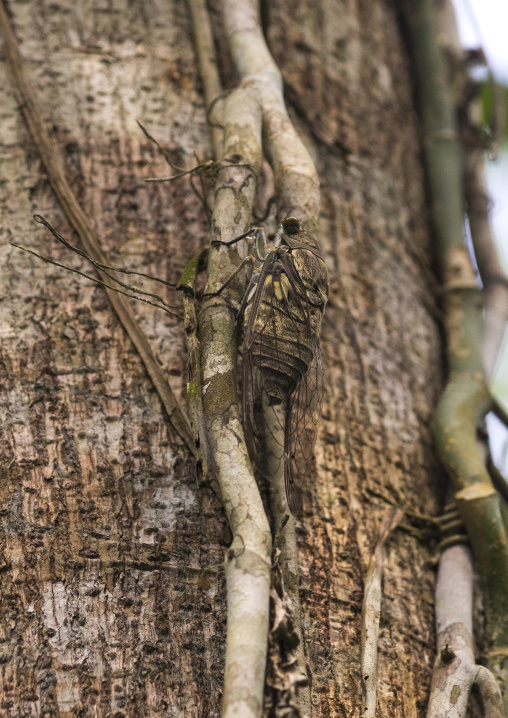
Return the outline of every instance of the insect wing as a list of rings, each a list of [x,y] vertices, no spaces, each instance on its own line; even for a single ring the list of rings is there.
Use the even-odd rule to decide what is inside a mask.
[[[265,291],[265,285],[267,280],[271,275],[273,260],[270,255],[262,266],[258,280],[251,298],[247,300],[247,305],[245,311],[245,323],[242,350],[242,417],[245,437],[250,456],[255,457],[255,438],[260,436],[260,432],[263,428],[256,416],[260,412],[255,412],[255,401],[260,398],[262,391],[261,377],[255,366],[253,344],[256,336],[262,333],[263,325],[259,326],[259,313],[263,298],[271,303],[270,292]],[[264,325],[271,323],[268,315]]]
[[[294,394],[287,400],[286,411],[285,442],[285,454],[284,452],[286,494],[290,511],[297,515],[301,507],[301,496],[303,483],[311,476],[315,444],[320,416],[323,397],[323,370],[321,352],[317,339],[314,348],[314,357],[307,373],[303,378]]]
[[[261,418],[261,411],[254,411],[254,404],[264,391],[272,405],[283,404],[285,408],[285,425],[280,427],[280,419],[276,418],[280,431],[270,432],[280,446],[280,458],[284,460],[284,471],[288,506],[293,513],[297,513],[301,503],[301,485],[310,471],[323,391],[322,365],[318,339],[312,330],[307,293],[289,253],[275,253],[264,262],[256,289],[247,307],[243,346],[243,420],[249,451],[253,457],[255,439],[270,430]]]

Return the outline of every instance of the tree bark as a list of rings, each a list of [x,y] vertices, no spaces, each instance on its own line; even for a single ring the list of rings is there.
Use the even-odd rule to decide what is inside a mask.
[[[9,246],[12,240],[86,271],[85,262],[62,249],[30,217],[40,212],[67,237],[73,237],[44,175],[13,94],[4,60],[0,64],[1,150],[0,375],[0,714],[8,716],[218,716],[220,711],[226,620],[224,552],[231,539],[221,504],[210,488],[197,488],[192,456],[170,425],[137,355],[109,306],[103,290]],[[392,503],[420,514],[437,514],[443,482],[428,426],[442,385],[443,359],[429,244],[429,219],[409,56],[394,5],[380,1],[274,0],[263,14],[270,48],[283,73],[290,112],[318,168],[321,181],[321,240],[330,273],[331,293],[322,326],[326,395],[316,453],[316,469],[305,487],[303,512],[297,520],[304,641],[311,683],[313,717],[359,715],[361,697],[360,640],[363,587],[382,518]],[[13,24],[47,124],[65,155],[67,175],[113,263],[176,281],[188,260],[206,245],[209,231],[205,211],[186,180],[160,185],[143,183],[143,178],[167,175],[167,166],[136,125],[138,119],[167,147],[176,163],[188,167],[212,155],[186,5],[180,0],[95,3],[11,2]],[[385,545],[378,670],[378,716],[424,716],[433,658],[433,573],[428,542],[399,528]],[[183,325],[152,307],[136,304],[133,309],[184,405],[186,365]],[[211,6],[224,87],[236,86],[217,6]]]

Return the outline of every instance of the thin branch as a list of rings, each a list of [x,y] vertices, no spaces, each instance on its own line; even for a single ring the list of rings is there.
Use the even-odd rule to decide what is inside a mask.
[[[173,164],[167,152],[162,146],[148,131],[138,120],[138,124],[147,138],[155,144],[171,168],[178,173],[169,177],[159,178],[147,178],[143,181],[151,183],[160,183],[169,182],[188,175],[193,191],[196,195],[203,205],[208,219],[211,219],[211,210],[207,202],[203,179],[203,173],[215,182],[218,176],[218,171],[221,165],[215,161],[211,160],[201,163],[190,169],[181,168]],[[202,185],[202,194],[197,188],[194,181],[196,173],[198,174]]]
[[[491,477],[493,484],[506,504],[508,504],[508,484],[506,480],[502,474],[494,463],[490,450],[488,452],[486,464],[487,469]]]
[[[165,303],[159,304],[138,296],[135,293],[126,292],[116,287],[109,285],[102,280],[98,279],[79,270],[63,264],[40,254],[28,248],[11,241],[11,245],[28,253],[48,263],[58,267],[77,274],[97,284],[105,289],[113,291],[138,301],[144,302],[164,311],[180,320],[181,317],[169,309]],[[134,292],[135,290],[130,291]]]
[[[93,259],[83,250],[73,245],[53,228],[51,224],[40,215],[36,214],[32,216],[36,222],[46,227],[53,235],[57,240],[72,251],[81,256],[94,265],[97,269],[109,270],[120,273],[144,277],[148,279],[162,284],[171,288],[176,288],[176,284],[145,273],[101,263]],[[115,281],[119,281],[115,278],[111,277]]]
[[[201,78],[203,83],[207,112],[218,97],[222,95],[222,90],[210,21],[207,10],[205,0],[188,0],[194,44]],[[212,142],[215,156],[218,160],[222,154],[223,134],[219,126],[212,126]]]
[[[486,184],[485,170],[482,150],[474,148],[467,148],[465,154],[465,191],[470,228],[476,257],[484,289],[485,305],[483,340],[483,359],[487,376],[491,383],[494,378],[496,369],[508,321],[508,279],[503,271],[495,243],[489,217],[490,201]]]
[[[168,165],[181,176],[187,172],[186,168],[181,168],[174,164],[171,159],[168,153],[165,149],[151,133],[147,129],[138,119],[137,123],[140,128],[147,138],[153,143],[154,143],[165,160]]]
[[[502,422],[508,430],[508,415],[503,407],[499,403],[495,402],[492,411],[497,418]]]
[[[384,546],[391,534],[402,520],[404,513],[401,509],[391,509],[385,516],[381,524],[375,548],[370,561],[365,582],[362,616],[361,647],[362,718],[374,718],[376,712],[377,690],[379,626],[381,609],[382,592],[381,587],[384,556]]]
[[[201,174],[199,177],[201,181],[201,193],[197,188],[195,182],[195,176],[190,174],[190,183],[193,191],[203,205],[206,214],[209,221],[211,221],[212,211],[207,200],[204,186]]]
[[[61,235],[40,215],[34,215],[35,221],[49,229],[55,238],[74,252],[88,261],[97,269],[101,269],[103,274],[117,284],[132,293],[132,295],[127,294],[126,296],[133,296],[139,294],[152,297],[164,307],[175,309],[180,307],[169,304],[159,296],[155,294],[141,289],[135,286],[126,284],[110,273],[110,270],[128,274],[135,274],[159,281],[149,275],[128,270],[118,269],[111,266],[105,265],[92,259],[87,253],[71,244]],[[55,264],[57,263],[34,252],[30,252],[46,261]],[[117,288],[102,282],[101,283],[104,287],[116,290]],[[17,246],[26,251],[31,251],[12,242],[13,246]],[[62,264],[58,266],[74,271],[69,267]],[[175,287],[163,280],[159,280],[163,283],[169,286]],[[81,273],[85,278],[90,278],[88,275]],[[120,293],[125,294],[125,291]]]
[[[50,184],[69,222],[79,236],[84,248],[88,255],[101,264],[108,264],[100,246],[98,238],[87,216],[78,202],[66,179],[63,160],[59,150],[50,138],[42,119],[43,115],[36,99],[35,93],[24,72],[23,63],[18,44],[2,1],[0,5],[0,30],[4,38],[4,48],[12,78],[13,86],[30,133],[47,173]],[[113,308],[135,347],[157,391],[171,423],[189,449],[194,452],[193,440],[188,420],[181,410],[177,400],[146,338],[139,327],[131,306],[118,292],[105,288],[106,292]]]
[[[219,167],[217,163],[211,160],[197,165],[191,169],[182,171],[178,174],[167,177],[159,178],[145,178],[145,182],[157,183],[170,182],[185,176],[197,174],[205,174],[214,177],[217,175]]]

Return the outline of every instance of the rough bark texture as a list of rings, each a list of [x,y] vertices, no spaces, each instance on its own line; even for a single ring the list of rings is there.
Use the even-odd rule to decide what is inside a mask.
[[[64,219],[48,187],[17,108],[3,61],[0,65],[1,149],[0,376],[0,606],[0,714],[8,716],[219,716],[223,670],[226,610],[224,573],[218,567],[230,538],[222,508],[210,489],[196,489],[192,458],[168,425],[148,379],[100,289],[11,248],[13,239],[81,267],[81,260],[67,256],[30,217],[38,211],[69,236]],[[272,1],[265,17],[271,49],[284,74],[289,104],[320,173],[322,184],[321,236],[333,288],[321,332],[326,374],[326,403],[316,450],[316,475],[309,477],[298,527],[304,629],[315,717],[358,715],[360,702],[360,626],[363,583],[387,499],[426,514],[437,512],[442,471],[437,467],[429,425],[442,380],[441,344],[432,295],[427,212],[417,122],[407,53],[393,5],[381,0]],[[136,125],[137,118],[167,145],[178,164],[194,165],[193,153],[211,156],[186,7],[183,2],[68,3],[63,0],[12,3],[16,32],[49,124],[65,152],[69,179],[116,263],[173,280],[207,239],[206,216],[186,180],[164,185],[143,184],[141,178],[166,174],[168,169]],[[399,529],[386,546],[380,631],[378,716],[424,716],[433,656],[433,573],[426,544]],[[186,356],[182,325],[141,304],[134,308],[184,404]],[[217,27],[226,87],[235,84]]]

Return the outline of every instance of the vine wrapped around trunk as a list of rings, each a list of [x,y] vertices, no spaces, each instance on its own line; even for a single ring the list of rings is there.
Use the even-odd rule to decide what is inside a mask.
[[[486,618],[488,664],[505,690],[505,708],[508,704],[508,612],[505,605],[508,592],[508,539],[500,508],[500,501],[489,475],[477,443],[477,427],[493,404],[484,373],[481,352],[482,323],[481,297],[463,231],[464,202],[463,195],[462,153],[456,129],[452,95],[443,54],[438,43],[438,26],[432,0],[409,0],[407,4],[415,66],[423,113],[425,147],[439,258],[443,284],[449,379],[436,410],[435,421],[435,438],[438,451],[452,481],[459,511],[472,545],[483,587]]]
[[[234,537],[226,557],[226,572],[228,591],[228,619],[223,711],[224,718],[259,716],[262,709],[267,646],[271,553],[271,534],[244,440],[237,394],[237,361],[236,312],[231,306],[232,299],[239,306],[243,284],[240,277],[220,295],[205,296],[199,318],[202,363],[203,405],[208,428],[208,436],[217,469],[222,501]],[[212,220],[212,238],[217,241],[227,241],[243,233],[249,227],[256,185],[256,177],[261,161],[261,114],[259,105],[251,89],[240,88],[226,98],[224,113],[224,151],[215,190],[215,204]],[[209,256],[206,294],[216,292],[230,277],[240,262],[237,252],[212,244]]]

